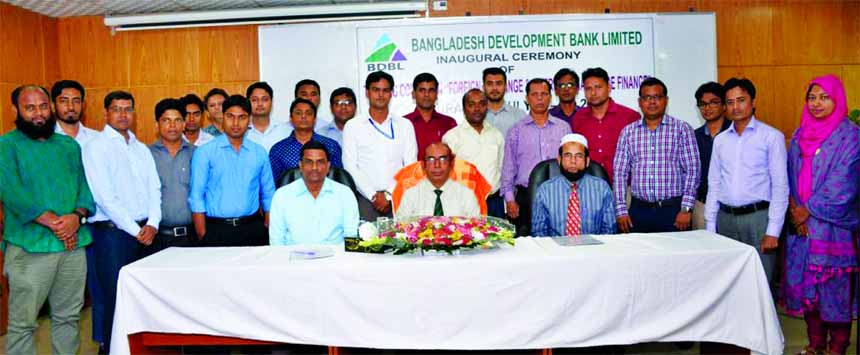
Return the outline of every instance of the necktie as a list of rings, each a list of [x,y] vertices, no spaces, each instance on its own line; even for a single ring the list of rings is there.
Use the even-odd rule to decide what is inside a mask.
[[[565,230],[565,234],[568,236],[577,236],[581,234],[581,226],[580,203],[576,187],[576,183],[571,184],[571,191],[567,211],[567,216]]]
[[[444,214],[441,200],[440,196],[443,191],[435,188],[434,192],[436,195],[435,203],[434,208],[434,216],[443,216]]]

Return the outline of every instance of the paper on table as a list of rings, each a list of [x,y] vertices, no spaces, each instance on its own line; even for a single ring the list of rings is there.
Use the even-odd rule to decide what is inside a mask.
[[[316,259],[330,257],[334,255],[334,249],[327,247],[302,247],[290,251],[290,260],[299,260]]]
[[[560,246],[566,247],[571,246],[594,245],[599,245],[604,243],[594,238],[590,235],[580,235],[578,236],[553,237],[552,239]]]

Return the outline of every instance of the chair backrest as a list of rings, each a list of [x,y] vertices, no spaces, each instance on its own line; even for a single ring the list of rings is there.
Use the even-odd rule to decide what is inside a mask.
[[[524,217],[528,222],[528,229],[530,235],[531,213],[531,204],[534,200],[539,186],[544,182],[552,178],[561,174],[560,168],[556,159],[548,159],[537,164],[530,174],[528,186],[528,206],[520,206],[520,215]],[[586,170],[587,174],[600,178],[609,183],[609,176],[603,167],[592,160]]]
[[[356,185],[351,175],[344,169],[332,166],[329,170],[327,177],[350,188],[358,198],[358,193]],[[283,173],[276,181],[276,187],[279,188],[303,177],[299,168],[293,168]]]

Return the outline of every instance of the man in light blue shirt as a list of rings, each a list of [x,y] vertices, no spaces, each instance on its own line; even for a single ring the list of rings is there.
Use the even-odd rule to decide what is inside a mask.
[[[717,135],[714,141],[708,179],[708,191],[705,210],[706,229],[753,246],[758,250],[767,277],[770,282],[777,257],[776,250],[788,204],[787,156],[784,135],[778,130],[756,119],[754,115],[756,89],[749,79],[732,78],[725,82],[727,115],[733,122],[729,129]]]
[[[245,135],[250,117],[250,103],[242,95],[233,95],[223,102],[223,118],[224,134],[207,144],[196,149],[192,159],[190,194],[188,199],[196,232],[203,246],[243,246],[264,245],[268,242],[267,228],[270,207],[275,188],[274,181],[268,155],[263,147],[247,139]],[[259,212],[261,206],[265,216],[261,216]]]
[[[562,236],[580,234],[616,234],[616,223],[614,215],[614,202],[609,184],[604,180],[584,173],[590,162],[588,155],[588,143],[586,138],[579,134],[568,134],[562,138],[559,150],[558,163],[562,174],[554,177],[539,186],[532,210],[532,236]],[[574,186],[577,194],[572,194]]]
[[[342,146],[343,144],[343,130],[346,122],[354,118],[356,111],[356,97],[354,91],[347,87],[341,87],[336,89],[331,93],[330,100],[330,109],[334,119],[329,123],[318,129],[318,133],[334,140]]]
[[[328,153],[323,143],[312,140],[302,146],[299,166],[303,177],[277,190],[273,198],[269,228],[269,240],[271,245],[314,244],[333,244],[342,243],[345,236],[357,235],[359,216],[356,197],[351,189],[325,177],[331,168]]]

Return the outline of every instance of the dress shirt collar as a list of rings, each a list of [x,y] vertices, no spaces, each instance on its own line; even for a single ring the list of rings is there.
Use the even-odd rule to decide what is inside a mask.
[[[333,185],[335,182],[326,177],[320,190],[318,197],[326,193],[334,193]],[[313,197],[307,187],[307,186],[302,178],[300,184],[300,188],[296,192],[295,197],[300,197],[303,195],[308,195]]]
[[[153,144],[153,146],[166,151],[167,147],[163,144],[162,138],[158,138]],[[179,151],[180,151],[184,149],[190,149],[190,143],[189,143],[184,139],[180,139],[181,143]]]
[[[547,117],[546,125],[554,125],[557,123],[556,120],[559,120],[553,116],[548,114]],[[537,125],[536,124],[533,118],[529,112],[526,117],[529,120],[525,123],[527,124],[534,125]]]
[[[496,129],[490,122],[485,119],[483,122],[483,127],[481,131],[479,132],[467,121],[463,120],[465,121],[461,124],[468,126],[468,129],[478,135],[482,135],[492,131],[492,130],[496,130]]]
[[[755,131],[755,129],[757,125],[757,121],[754,115],[753,115],[744,130],[744,131],[751,130]],[[737,134],[737,132],[735,128],[735,124],[733,121],[729,129],[730,132]]]
[[[660,125],[667,125],[674,122],[675,118],[665,113],[660,123]],[[643,115],[643,118],[639,119],[637,122],[640,127],[642,126],[646,126],[646,120]]]
[[[342,130],[338,129],[336,122],[333,120],[323,127],[323,131],[329,132],[334,131],[338,132],[342,132]]]
[[[266,129],[265,131],[261,132],[255,128],[252,118],[249,127],[249,133],[251,129],[263,135],[266,135],[285,123],[280,122],[269,118],[269,124]]]
[[[409,119],[413,121],[419,120],[423,121],[423,118],[417,106],[416,107],[413,112],[410,113],[404,116],[404,117]],[[431,117],[429,121],[440,119],[443,116],[436,111],[434,107],[431,113]]]
[[[230,142],[226,133],[215,138],[215,143],[218,147],[223,148],[227,148],[232,149],[232,146]],[[242,138],[242,143],[239,149],[244,149],[248,150],[250,149],[248,141],[247,134]]]
[[[710,132],[706,121],[704,124],[695,130],[696,134],[700,135],[704,137],[710,137]],[[724,118],[722,125],[720,129],[717,133],[718,134],[728,129],[732,126],[733,122],[727,118]]]
[[[125,137],[112,127],[109,125],[105,125],[103,132],[106,136],[112,139],[121,139],[125,144]],[[135,134],[131,130],[127,130],[129,137],[127,144],[130,145],[137,141]]]
[[[55,123],[55,133],[58,133],[63,135],[67,135],[59,123]],[[77,134],[82,134],[82,132],[84,132],[84,130],[85,126],[81,124],[80,120],[79,122],[75,122],[78,127],[79,133]],[[86,134],[87,133],[83,133],[84,134]]]
[[[493,110],[488,108],[489,111],[495,114],[498,114],[504,112],[508,112],[509,110],[509,105],[506,103],[508,102],[503,101],[501,107],[498,111],[493,111]]]

